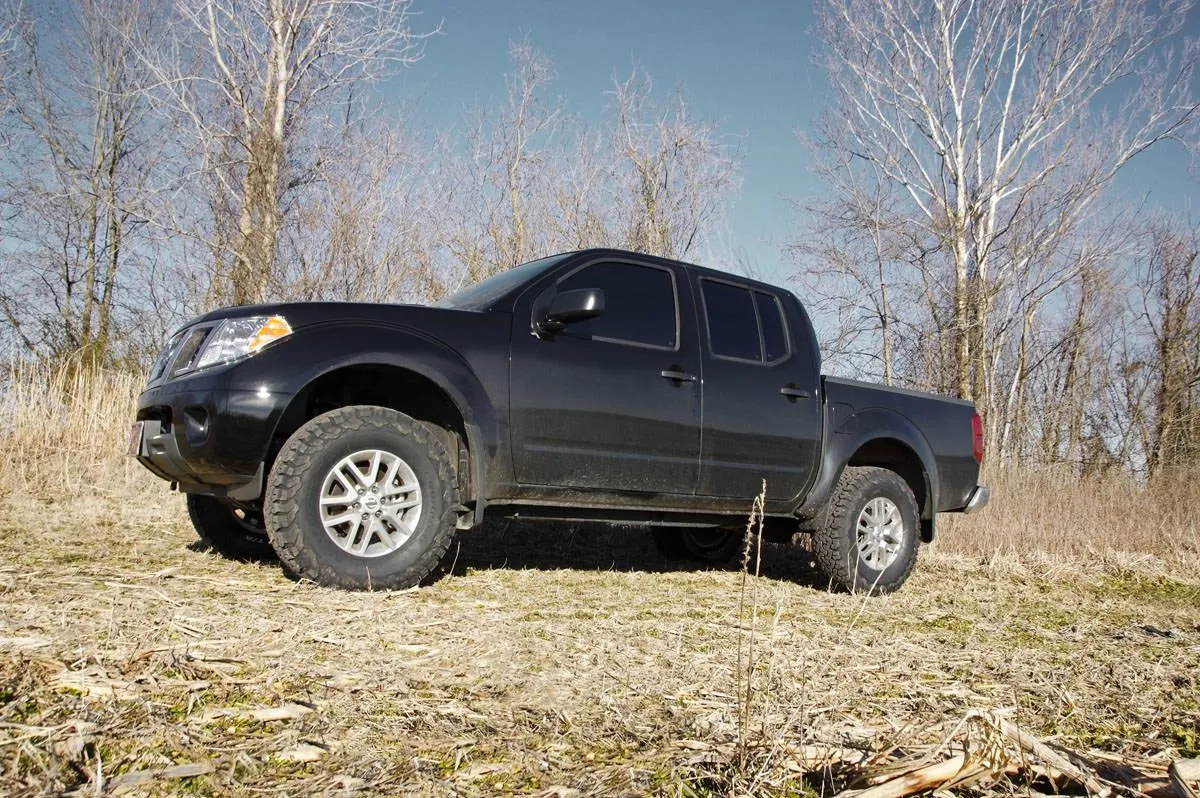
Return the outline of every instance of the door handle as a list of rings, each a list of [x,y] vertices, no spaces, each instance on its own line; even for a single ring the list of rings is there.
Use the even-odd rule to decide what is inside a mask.
[[[667,379],[678,382],[696,382],[696,376],[676,369],[668,369],[660,372],[661,376]]]
[[[785,386],[780,389],[780,394],[792,400],[799,399],[805,399],[810,398],[811,395],[809,391],[793,387],[794,386]]]

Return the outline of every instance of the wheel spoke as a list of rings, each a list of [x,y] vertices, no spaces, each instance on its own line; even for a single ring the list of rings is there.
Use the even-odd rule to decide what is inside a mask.
[[[372,518],[367,524],[362,537],[358,544],[353,547],[353,553],[361,554],[365,554],[373,539],[378,525],[378,519]]]
[[[889,567],[895,560],[902,546],[905,534],[903,520],[899,507],[889,498],[882,496],[876,496],[863,505],[856,523],[857,547],[861,562],[873,570],[882,571]]]
[[[370,464],[369,470],[364,484],[368,485],[372,485],[376,484],[378,477],[380,464],[383,453],[377,450],[373,454]]]
[[[397,458],[389,463],[384,476],[380,483],[380,487],[381,495],[387,495],[392,489],[393,482],[395,481],[397,473],[402,465],[402,461]]]
[[[335,527],[350,521],[358,521],[360,514],[356,511],[350,511],[339,515],[325,518],[323,522],[327,527]]]
[[[419,491],[419,487],[415,482],[410,484],[393,485],[389,484],[381,490],[380,496],[386,497],[399,496]],[[419,495],[417,500],[419,503]]]
[[[393,520],[396,527],[396,531],[401,537],[401,542],[407,541],[413,534],[415,530],[412,525],[400,518],[393,516]]]
[[[372,526],[374,533],[378,538],[380,543],[386,546],[390,549],[394,549],[398,544],[393,539],[386,523],[379,519],[376,519]]]
[[[332,475],[336,480],[340,484],[347,494],[353,494],[357,492],[357,486],[349,480],[342,470],[344,466],[340,464],[335,469]]]
[[[353,543],[356,538],[361,527],[361,521],[359,515],[354,515],[348,519],[353,524],[348,528],[344,537],[343,538],[347,545],[353,545]]]
[[[349,460],[347,465],[357,482],[362,487],[369,487],[371,483],[370,479],[354,460]]]

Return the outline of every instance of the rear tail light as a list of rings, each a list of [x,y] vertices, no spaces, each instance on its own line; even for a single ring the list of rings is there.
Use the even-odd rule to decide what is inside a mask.
[[[984,455],[984,433],[982,420],[979,414],[975,413],[972,417],[972,426],[973,456],[977,463],[982,463]]]

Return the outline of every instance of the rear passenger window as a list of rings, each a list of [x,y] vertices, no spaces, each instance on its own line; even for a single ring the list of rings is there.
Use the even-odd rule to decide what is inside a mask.
[[[561,281],[556,288],[559,292],[575,289],[599,288],[605,292],[605,311],[597,317],[569,325],[562,334],[569,336],[674,349],[677,342],[677,309],[673,276],[669,271],[659,268],[622,263],[598,263],[584,268]]]
[[[789,350],[786,329],[781,307],[779,301],[774,297],[768,294],[760,292],[754,292],[755,299],[762,331],[765,361],[771,363],[776,361],[786,356]]]
[[[713,355],[773,364],[790,354],[786,323],[779,300],[771,294],[717,281],[702,279],[701,283],[711,351]]]
[[[759,332],[753,297],[749,290],[725,283],[702,280],[705,310],[707,319],[710,345],[713,354],[728,357],[751,360],[762,360]]]

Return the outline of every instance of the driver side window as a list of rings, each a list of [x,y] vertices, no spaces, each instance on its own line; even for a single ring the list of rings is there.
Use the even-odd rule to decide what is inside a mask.
[[[612,262],[603,262],[590,265],[572,274],[558,283],[556,289],[560,292],[576,289],[602,289],[605,294],[605,311],[595,318],[570,324],[559,335],[569,337],[670,349],[678,348],[678,316],[674,276],[669,270],[656,267]]]

